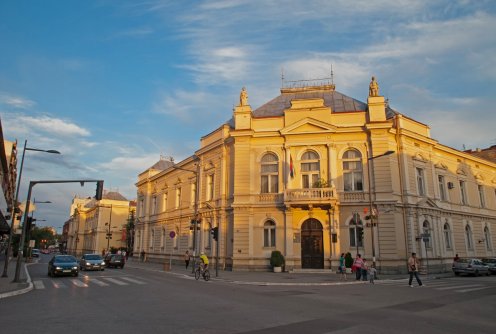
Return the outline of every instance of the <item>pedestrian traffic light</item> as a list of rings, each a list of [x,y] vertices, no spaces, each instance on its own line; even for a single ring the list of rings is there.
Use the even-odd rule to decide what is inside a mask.
[[[104,181],[97,181],[96,195],[95,196],[96,200],[101,200],[103,196],[103,185]]]
[[[211,229],[211,235],[212,235],[214,240],[217,241],[218,241],[218,227],[215,227]]]

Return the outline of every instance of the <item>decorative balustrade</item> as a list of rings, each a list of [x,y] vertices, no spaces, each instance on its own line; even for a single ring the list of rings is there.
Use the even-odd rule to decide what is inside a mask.
[[[318,202],[332,200],[330,199],[335,199],[335,188],[305,188],[303,189],[287,189],[285,192],[285,196],[284,198],[285,202],[316,201]]]

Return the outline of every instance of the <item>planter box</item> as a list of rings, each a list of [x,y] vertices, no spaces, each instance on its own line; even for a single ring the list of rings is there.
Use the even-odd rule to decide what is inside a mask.
[[[276,273],[281,273],[282,271],[282,267],[273,267],[273,272]]]
[[[346,274],[351,274],[352,273],[352,269],[347,267],[346,270]]]

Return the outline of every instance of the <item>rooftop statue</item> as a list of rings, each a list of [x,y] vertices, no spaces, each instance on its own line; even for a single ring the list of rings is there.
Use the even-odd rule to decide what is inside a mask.
[[[379,96],[379,86],[374,76],[373,76],[370,83],[369,88],[369,96],[372,97]]]
[[[240,106],[243,106],[248,105],[248,95],[245,87],[243,87],[240,93]]]

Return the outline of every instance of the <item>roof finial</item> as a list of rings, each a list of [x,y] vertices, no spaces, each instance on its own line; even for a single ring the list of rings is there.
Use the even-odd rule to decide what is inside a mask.
[[[331,62],[331,84],[334,85],[333,78],[333,67]]]
[[[285,87],[284,86],[284,70],[282,66],[281,68],[281,88]]]

